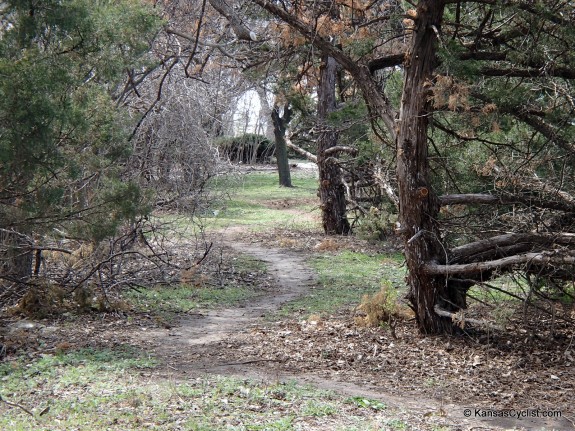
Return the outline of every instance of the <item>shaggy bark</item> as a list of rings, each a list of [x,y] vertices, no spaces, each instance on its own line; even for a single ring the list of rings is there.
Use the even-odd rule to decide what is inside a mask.
[[[335,94],[337,70],[337,63],[332,57],[326,56],[322,65],[320,83],[318,91],[318,126],[320,134],[317,140],[317,163],[319,171],[319,192],[321,204],[323,227],[326,234],[333,234],[346,235],[350,233],[350,225],[346,217],[346,198],[341,169],[332,157],[326,152],[330,149],[336,147],[338,142],[338,134],[328,124],[328,115],[336,110],[336,99]]]
[[[439,203],[430,183],[429,172],[427,133],[431,109],[428,91],[424,83],[430,81],[437,62],[436,53],[437,38],[436,33],[440,29],[444,7],[443,2],[428,0],[419,2],[412,42],[405,67],[405,74],[397,139],[397,175],[400,202],[399,229],[404,240],[404,251],[408,269],[409,299],[415,312],[418,325],[421,331],[427,333],[451,332],[453,325],[451,319],[438,315],[434,308],[439,304],[441,309],[455,311],[465,307],[465,296],[458,293],[457,289],[448,289],[445,276],[441,273],[433,274],[425,270],[424,263],[441,260],[443,252],[439,228],[436,222],[439,209]]]

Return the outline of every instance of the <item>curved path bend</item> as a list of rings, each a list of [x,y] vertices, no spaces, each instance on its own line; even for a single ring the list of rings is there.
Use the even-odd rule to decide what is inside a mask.
[[[210,310],[202,314],[192,315],[182,319],[178,328],[168,340],[168,344],[183,346],[202,345],[223,340],[230,334],[249,330],[252,326],[257,324],[264,315],[277,310],[284,304],[305,294],[315,284],[316,276],[315,272],[305,264],[306,257],[294,252],[270,248],[266,248],[256,245],[236,242],[229,244],[235,251],[252,257],[266,263],[268,273],[275,278],[278,290],[251,299],[236,307]]]
[[[168,358],[169,368],[182,373],[235,375],[260,380],[298,381],[351,396],[361,396],[379,400],[390,406],[417,416],[427,415],[431,412],[444,412],[452,430],[564,430],[575,429],[574,425],[565,419],[547,420],[534,418],[526,420],[477,418],[469,419],[464,416],[465,405],[444,404],[439,400],[431,398],[420,398],[391,394],[378,387],[330,380],[311,373],[295,375],[275,370],[266,370],[265,365],[255,363],[260,361],[235,362],[227,360],[225,341],[230,335],[248,331],[259,324],[263,315],[277,310],[284,304],[306,294],[315,284],[316,274],[306,263],[307,256],[290,251],[230,241],[229,245],[237,252],[251,256],[266,263],[268,273],[276,279],[277,290],[252,299],[237,307],[213,310],[201,314],[188,316],[180,321],[180,326],[169,331],[159,329],[149,332],[147,337],[154,351],[162,350],[161,356]],[[203,353],[215,349],[221,351],[219,360],[205,359]]]

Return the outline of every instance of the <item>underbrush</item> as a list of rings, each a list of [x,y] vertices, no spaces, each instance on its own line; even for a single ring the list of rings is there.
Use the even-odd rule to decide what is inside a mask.
[[[360,326],[388,326],[394,331],[397,319],[406,319],[414,317],[412,310],[405,304],[401,302],[398,297],[398,291],[392,286],[390,282],[383,282],[380,290],[371,295],[367,294],[363,295],[361,302],[357,309],[360,314],[355,319],[356,324]]]
[[[87,313],[114,313],[125,316],[135,312],[150,314],[168,321],[176,318],[178,314],[191,312],[200,309],[231,306],[262,294],[269,286],[270,281],[265,263],[246,255],[235,254],[228,250],[213,250],[201,264],[189,270],[182,270],[179,276],[180,283],[159,284],[152,286],[133,286],[109,291],[93,286],[81,286],[71,290],[67,290],[55,285],[45,284],[38,284],[29,290],[14,307],[6,309],[10,315],[35,319],[49,319],[64,315],[73,319],[79,319]]]
[[[226,258],[217,257],[217,252],[201,265],[201,270],[193,271],[182,271],[180,284],[164,286],[146,287],[126,291],[123,296],[135,311],[155,314],[164,319],[170,320],[181,313],[187,313],[199,309],[231,306],[238,303],[260,295],[268,287],[269,281],[266,265],[262,262],[245,255],[238,254],[232,255],[230,251],[225,250]],[[222,256],[225,251],[220,250]]]

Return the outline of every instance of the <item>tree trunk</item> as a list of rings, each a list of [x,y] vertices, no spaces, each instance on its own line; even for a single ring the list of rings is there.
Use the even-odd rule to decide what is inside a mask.
[[[0,276],[11,281],[25,281],[30,278],[32,274],[33,252],[33,246],[32,242],[28,236],[12,231],[2,229],[0,232]]]
[[[266,89],[262,86],[256,86],[256,91],[258,95],[260,102],[260,116],[264,123],[265,127],[265,135],[269,140],[273,140],[275,136],[274,131],[273,112],[272,112],[274,108],[268,99]],[[270,117],[273,120],[270,123]]]
[[[455,311],[464,305],[454,292],[448,291],[445,277],[441,275],[430,275],[425,272],[425,263],[444,260],[440,232],[436,222],[439,210],[438,199],[431,187],[429,173],[427,138],[427,130],[430,112],[428,88],[425,84],[433,79],[433,71],[436,65],[436,31],[440,30],[444,6],[442,1],[432,0],[421,0],[418,5],[416,22],[411,47],[406,59],[405,74],[397,139],[397,175],[400,201],[399,230],[404,239],[405,258],[408,270],[409,299],[416,314],[417,322],[420,331],[427,334],[450,332],[454,329],[451,319],[437,315],[434,309],[437,304],[442,308]]]
[[[326,150],[337,145],[338,141],[338,134],[327,123],[328,115],[336,110],[336,100],[335,93],[337,73],[337,64],[334,58],[326,56],[322,65],[318,95],[318,126],[320,133],[317,142],[317,162],[319,173],[319,192],[321,204],[323,228],[326,234],[333,234],[346,235],[350,233],[350,225],[346,217],[346,203],[345,190],[342,180],[342,173],[334,158],[326,154]]]
[[[292,112],[288,104],[285,104],[283,111],[283,116],[280,116],[279,107],[275,104],[272,110],[271,115],[274,127],[274,134],[276,151],[275,152],[279,177],[279,182],[280,186],[288,187],[292,187],[287,150],[287,146],[285,134],[288,125],[291,119]]]

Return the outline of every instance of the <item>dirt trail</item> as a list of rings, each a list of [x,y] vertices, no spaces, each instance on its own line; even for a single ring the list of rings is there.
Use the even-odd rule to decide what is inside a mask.
[[[314,284],[316,276],[313,270],[306,265],[306,254],[243,243],[229,242],[235,251],[249,255],[266,263],[270,274],[276,279],[278,290],[253,299],[247,304],[233,308],[221,309],[187,317],[181,321],[179,327],[168,330],[161,329],[149,331],[147,337],[151,348],[167,362],[171,379],[179,375],[218,374],[233,375],[267,381],[297,381],[303,383],[310,383],[319,388],[333,391],[350,396],[360,396],[379,400],[421,422],[429,415],[441,415],[444,423],[454,430],[499,430],[506,429],[529,430],[561,430],[574,429],[572,424],[566,420],[547,420],[539,418],[518,420],[509,418],[486,419],[465,417],[464,411],[471,406],[447,404],[438,399],[390,394],[375,386],[336,381],[312,374],[295,374],[284,372],[278,367],[266,367],[266,361],[252,358],[238,358],[234,355],[233,346],[227,344],[230,337],[242,333],[248,333],[260,324],[262,315],[278,310],[281,305],[306,294]]]
[[[305,256],[290,252],[264,248],[254,245],[237,242],[230,244],[235,251],[249,255],[268,264],[268,272],[274,277],[279,288],[276,292],[257,297],[238,307],[212,310],[202,314],[192,315],[180,321],[180,325],[163,344],[169,344],[175,346],[200,346],[226,339],[229,335],[248,330],[260,321],[261,317],[270,312],[278,310],[282,304],[286,303],[306,293],[315,282],[315,274],[305,263]],[[164,338],[165,333],[158,331],[154,331],[150,334]]]

